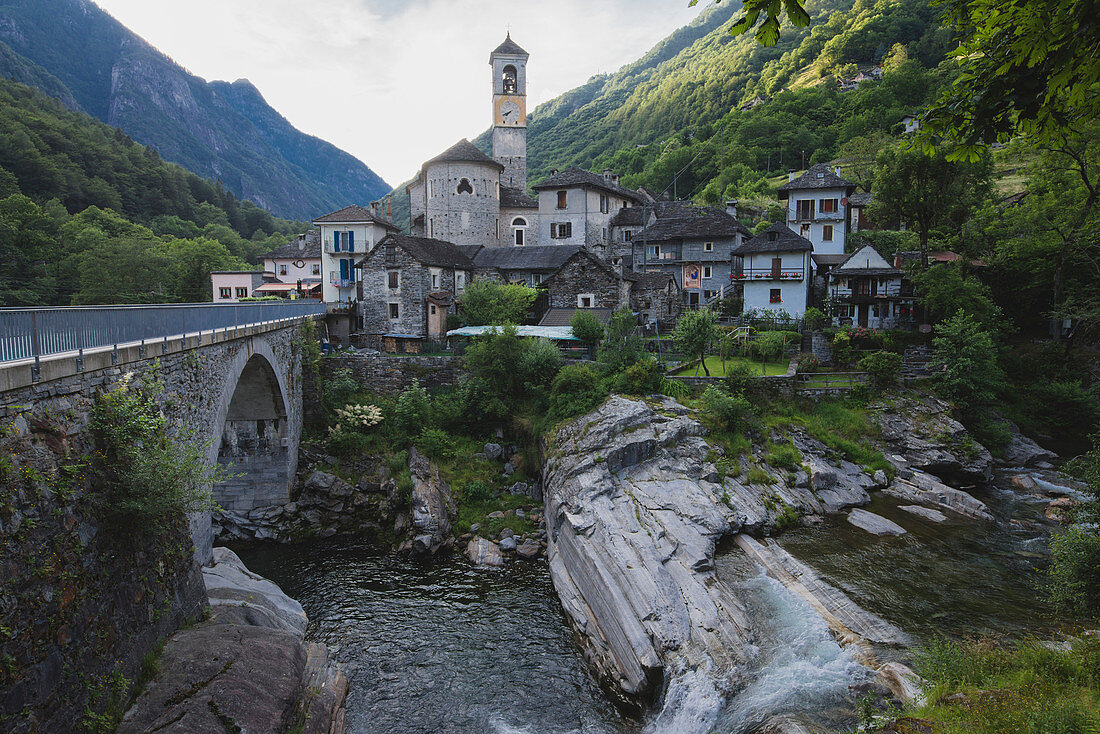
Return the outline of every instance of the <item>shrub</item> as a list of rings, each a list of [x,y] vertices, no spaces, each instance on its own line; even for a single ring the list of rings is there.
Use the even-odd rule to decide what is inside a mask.
[[[812,331],[817,331],[822,328],[826,321],[826,316],[821,310],[815,307],[810,307],[805,312],[803,316],[803,320],[805,327]]]
[[[802,457],[799,451],[792,443],[786,442],[778,444],[773,444],[769,442],[766,446],[767,451],[766,460],[768,464],[774,467],[786,469],[792,472],[797,471],[802,461]]]
[[[92,468],[103,494],[96,499],[99,509],[127,531],[162,530],[188,513],[207,509],[212,506],[211,487],[224,476],[219,466],[207,467],[204,448],[193,433],[178,431],[170,438],[167,433],[167,419],[160,408],[159,400],[163,392],[162,384],[149,376],[139,384],[135,382],[133,373],[126,373],[113,390],[95,396],[91,425],[96,450]]]
[[[370,438],[365,434],[350,430],[344,430],[339,426],[330,429],[329,434],[325,442],[326,450],[333,456],[350,459],[358,458],[368,451],[370,444]]]
[[[938,381],[938,389],[947,398],[954,401],[964,412],[974,415],[993,404],[995,398],[994,389],[1003,382],[1003,374],[997,362],[997,351],[991,336],[981,328],[978,322],[969,314],[959,311],[955,316],[936,326],[933,341],[933,368],[943,368],[943,372]]]
[[[420,434],[416,441],[416,446],[424,455],[434,459],[448,458],[455,455],[456,451],[454,439],[445,431],[434,428],[425,428]]]
[[[322,380],[320,387],[320,393],[322,408],[330,415],[338,408],[346,405],[352,401],[354,397],[360,390],[360,386],[350,369],[342,368],[334,370],[328,378]]]
[[[700,398],[701,412],[715,425],[729,431],[739,431],[752,413],[752,407],[748,400],[741,395],[734,395],[709,385]]]
[[[419,435],[423,427],[429,423],[431,406],[427,391],[419,385],[418,381],[414,379],[411,385],[400,394],[393,408],[390,422],[395,438],[403,442],[407,442]]]
[[[850,364],[852,357],[852,347],[850,331],[846,329],[841,329],[836,332],[833,337],[832,344],[833,356],[836,361],[842,364]]]
[[[521,339],[512,325],[499,329],[492,329],[474,341],[467,349],[464,362],[472,377],[466,387],[468,404],[487,419],[498,421],[510,419],[517,414],[517,405],[533,400],[537,405],[545,397],[545,388],[550,385],[562,363],[560,351],[546,339]]]
[[[729,392],[735,395],[743,395],[753,380],[757,376],[755,370],[747,364],[741,363],[727,365],[726,376],[724,382]]]
[[[797,372],[802,373],[809,373],[816,372],[821,366],[817,356],[811,353],[803,353],[798,356],[797,361]]]
[[[490,501],[494,498],[495,493],[491,485],[483,481],[476,480],[467,483],[463,488],[463,499],[468,502],[475,503],[485,503]]]
[[[637,395],[643,395],[662,392],[662,380],[663,374],[660,365],[654,356],[648,355],[629,367],[621,375],[621,389],[628,394]]]
[[[869,373],[873,385],[877,388],[885,388],[896,384],[902,363],[902,356],[892,352],[880,351],[865,356],[857,363],[860,369]]]
[[[475,280],[467,285],[459,300],[459,312],[468,325],[500,325],[521,323],[528,309],[539,294],[535,289],[520,284],[505,284],[490,280]]]
[[[754,466],[749,469],[746,479],[747,484],[766,485],[771,485],[775,483],[776,479],[766,472],[755,466]]]
[[[592,365],[587,363],[566,365],[558,372],[551,385],[548,416],[553,421],[558,421],[588,412],[600,404],[608,394],[601,384],[599,371]]]
[[[603,339],[605,332],[603,326],[596,317],[589,311],[578,309],[574,313],[570,320],[572,335],[584,345],[595,345]]]

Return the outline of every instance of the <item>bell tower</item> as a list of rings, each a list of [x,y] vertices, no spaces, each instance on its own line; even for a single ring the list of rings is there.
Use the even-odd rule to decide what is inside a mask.
[[[526,65],[529,55],[511,39],[509,33],[504,42],[491,53],[489,62],[492,68],[493,92],[493,134],[492,138],[493,158],[505,167],[500,178],[500,185],[514,187],[526,192]]]

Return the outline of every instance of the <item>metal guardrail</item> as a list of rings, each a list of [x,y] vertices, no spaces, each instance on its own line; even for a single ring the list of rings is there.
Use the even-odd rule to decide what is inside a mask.
[[[81,355],[86,350],[139,342],[153,342],[171,337],[220,330],[293,318],[325,314],[325,304],[318,302],[287,301],[254,303],[24,308],[0,308],[0,363],[41,357],[74,351]]]

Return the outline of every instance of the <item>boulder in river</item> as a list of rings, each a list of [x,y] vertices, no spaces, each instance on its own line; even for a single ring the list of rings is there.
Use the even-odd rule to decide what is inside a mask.
[[[904,528],[888,519],[862,509],[856,508],[851,511],[847,518],[849,523],[875,535],[903,535],[907,532]]]
[[[214,547],[213,552],[214,565],[202,569],[212,614],[215,621],[250,625],[280,630],[291,634],[300,640],[304,636],[308,620],[300,604],[288,596],[273,582],[250,571],[233,551],[223,547]]]
[[[918,505],[900,505],[899,509],[918,516],[929,521],[937,523],[945,522],[947,518],[944,514],[936,510]]]
[[[1006,466],[1030,468],[1051,468],[1058,457],[1055,453],[1041,447],[1034,441],[1021,433],[1017,425],[1010,421],[1005,421],[1009,429],[1009,443],[1002,452],[999,462]]]
[[[502,566],[504,562],[500,548],[490,540],[480,537],[475,537],[467,544],[465,555],[475,566],[489,568]]]
[[[412,549],[415,554],[432,556],[453,544],[452,523],[456,513],[450,486],[442,480],[436,467],[428,459],[411,447],[409,454],[409,465],[413,486],[411,500],[412,531],[414,535]]]
[[[931,476],[922,472],[911,472],[909,479],[897,478],[883,493],[906,501],[942,509],[972,519],[991,522],[995,519],[985,504],[968,493],[943,484]]]

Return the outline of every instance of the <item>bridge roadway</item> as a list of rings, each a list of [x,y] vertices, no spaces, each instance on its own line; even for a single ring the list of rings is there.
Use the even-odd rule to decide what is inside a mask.
[[[96,393],[113,387],[125,372],[144,373],[157,363],[165,389],[164,409],[172,430],[191,434],[205,446],[207,462],[225,464],[232,478],[214,487],[214,501],[222,508],[239,512],[288,502],[296,466],[303,411],[300,336],[303,322],[324,317],[325,305],[314,302],[220,305],[89,307],[67,309],[0,309],[0,423],[11,435],[81,453],[92,447],[88,424]],[[209,512],[191,518],[196,557],[202,564],[210,559],[212,540]]]

